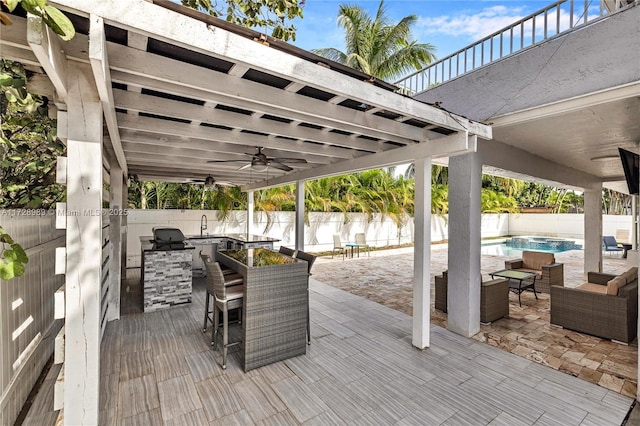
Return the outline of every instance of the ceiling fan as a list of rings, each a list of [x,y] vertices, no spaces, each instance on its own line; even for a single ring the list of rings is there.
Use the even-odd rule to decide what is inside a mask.
[[[192,179],[191,178],[190,183],[197,183],[195,184],[203,183],[206,189],[207,188],[212,188],[217,185],[228,186],[234,186],[234,184],[230,182],[217,181],[212,175],[208,175],[206,178],[202,179]]]
[[[283,163],[306,164],[307,160],[295,158],[269,157],[262,152],[263,147],[256,147],[256,154],[244,153],[252,157],[249,163],[241,167],[239,170],[251,169],[257,171],[266,171],[269,166],[284,171],[291,171],[294,169]],[[244,162],[247,160],[211,160],[207,162],[210,163]]]

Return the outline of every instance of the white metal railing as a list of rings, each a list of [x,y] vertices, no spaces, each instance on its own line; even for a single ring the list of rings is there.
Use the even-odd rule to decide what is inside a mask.
[[[424,91],[432,87],[513,54],[574,30],[586,24],[601,18],[617,10],[622,9],[635,3],[633,0],[561,0],[547,6],[492,34],[394,83],[400,88],[400,92],[412,96]]]

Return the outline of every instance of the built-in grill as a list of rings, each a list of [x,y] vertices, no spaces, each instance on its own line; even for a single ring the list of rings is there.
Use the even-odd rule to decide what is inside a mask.
[[[162,228],[153,228],[153,232],[154,242],[157,248],[161,247],[164,248],[184,248],[184,241],[185,237],[181,230],[177,228],[170,228],[164,227]]]

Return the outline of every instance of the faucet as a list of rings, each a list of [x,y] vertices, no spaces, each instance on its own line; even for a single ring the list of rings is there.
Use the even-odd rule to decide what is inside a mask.
[[[200,229],[200,235],[202,238],[203,234],[203,231],[207,229],[207,219],[206,215],[203,214],[201,218]]]

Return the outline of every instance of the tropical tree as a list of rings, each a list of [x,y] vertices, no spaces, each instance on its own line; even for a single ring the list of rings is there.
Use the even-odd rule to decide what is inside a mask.
[[[65,196],[64,187],[55,183],[56,158],[65,153],[65,147],[56,135],[56,122],[47,116],[46,99],[26,92],[26,71],[20,63],[0,59],[0,142],[0,208],[48,208],[58,201],[63,201]]]
[[[232,23],[250,28],[258,27],[271,28],[273,37],[287,41],[295,40],[296,28],[287,21],[302,16],[304,0],[254,0],[250,1],[242,0],[181,0],[182,4],[191,8],[203,11],[215,17],[220,17]]]
[[[411,26],[416,23],[418,19],[416,15],[410,15],[403,18],[396,24],[392,24],[384,5],[384,0],[380,1],[375,17],[371,17],[367,11],[363,10],[359,5],[340,4],[338,15],[338,24],[345,30],[345,52],[335,48],[324,48],[311,50],[316,54],[349,66],[375,77],[385,80],[391,81],[413,70],[420,70],[435,59],[435,47],[427,43],[419,43],[412,39]]]

